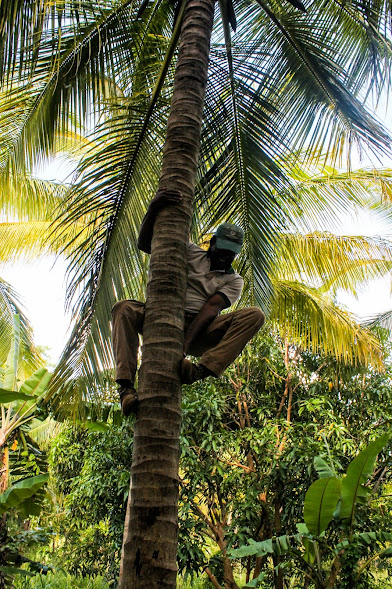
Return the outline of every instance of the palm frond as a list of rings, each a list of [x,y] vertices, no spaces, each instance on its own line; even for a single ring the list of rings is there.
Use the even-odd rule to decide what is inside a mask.
[[[318,228],[333,230],[339,233],[342,228],[342,219],[346,218],[348,212],[362,211],[366,210],[371,217],[389,224],[392,209],[389,205],[392,188],[392,174],[390,169],[360,169],[347,172],[342,172],[330,166],[324,166],[318,171],[312,167],[308,169],[302,160],[298,160],[294,167],[289,171],[296,189],[292,201],[284,195],[280,195],[285,204],[286,215],[292,220],[290,224],[294,231],[311,232]]]
[[[280,250],[276,255],[275,276],[285,280],[299,280],[317,287],[324,291],[336,292],[339,287],[357,296],[359,288],[372,280],[389,273],[392,268],[392,243],[377,237],[349,236],[338,236],[328,233],[315,232],[311,234],[303,235],[298,233],[281,235]]]
[[[57,436],[61,429],[62,424],[57,422],[49,417],[42,421],[38,419],[34,419],[29,423],[28,432],[28,436],[42,448],[49,449],[50,444],[54,437]]]
[[[85,122],[90,129],[91,147],[78,169],[74,185],[66,196],[57,237],[68,244],[63,251],[69,258],[69,303],[73,310],[74,328],[53,381],[52,395],[77,400],[103,387],[101,376],[111,370],[109,311],[116,298],[140,297],[146,280],[146,261],[135,246],[140,221],[158,181],[172,77],[161,75],[171,60],[166,58],[172,40],[173,10],[168,2],[105,2],[95,6],[86,2],[65,2],[57,30],[48,22],[44,35],[37,35],[37,52],[33,67],[27,67],[18,78],[11,71],[17,57],[7,57],[11,84],[6,90],[15,117],[3,102],[3,120],[10,123],[0,151],[3,170],[28,166],[53,151],[57,137]],[[308,12],[301,16],[294,8],[273,0],[266,4],[241,0],[235,5],[239,24],[236,35],[225,34],[220,24],[215,27],[207,91],[193,229],[194,240],[207,234],[223,219],[240,223],[246,230],[246,245],[238,266],[250,288],[244,296],[266,307],[271,298],[269,289],[279,238],[291,226],[294,208],[300,214],[301,198],[310,200],[314,187],[301,185],[293,176],[297,156],[302,150],[312,164],[341,156],[356,142],[381,152],[389,144],[389,136],[362,105],[370,88],[380,93],[392,54],[387,2],[368,5],[309,2]],[[52,1],[53,14],[59,14],[60,4]],[[344,197],[335,189],[336,201]]]
[[[325,354],[330,354],[345,364],[371,364],[380,370],[383,366],[382,347],[375,335],[368,329],[359,325],[353,315],[337,306],[329,297],[315,289],[298,282],[290,281],[276,281],[274,303],[270,318],[273,326],[283,337],[287,337],[289,341],[303,348],[316,352],[321,351]]]
[[[387,71],[392,47],[388,32],[390,28],[387,3],[371,6],[376,21],[377,44],[367,32],[368,27],[357,5],[342,10],[333,2],[326,4],[316,1],[309,6],[307,14],[299,16],[293,11],[283,9],[281,5],[274,2],[271,8],[261,1],[263,12],[256,11],[253,5],[243,4],[241,17],[246,23],[239,38],[248,40],[262,37],[262,45],[265,55],[265,69],[274,82],[273,89],[278,98],[275,105],[280,117],[282,134],[296,151],[306,148],[313,158],[326,154],[338,159],[346,153],[344,146],[363,141],[367,145],[382,150],[391,143],[388,134],[362,106],[360,92],[365,93],[373,84],[379,93],[386,77],[377,73],[378,84],[369,74],[375,61],[382,72]],[[350,67],[356,59],[356,68]]]
[[[369,317],[365,324],[368,327],[380,327],[387,330],[388,332],[392,332],[392,311],[388,311]]]
[[[56,182],[41,179],[33,177],[27,172],[18,174],[15,170],[8,178],[0,178],[0,207],[2,219],[12,221],[20,220],[29,221],[37,221],[44,222],[53,220],[57,213],[56,212],[63,201],[68,188]]]
[[[12,263],[17,260],[30,261],[49,254],[55,253],[62,254],[65,248],[70,248],[71,243],[75,248],[85,241],[84,235],[87,231],[83,222],[74,225],[64,232],[64,228],[59,228],[57,223],[50,221],[35,221],[25,222],[4,223],[0,223],[0,262],[5,262]]]
[[[158,2],[143,13],[143,18],[135,19],[139,6],[139,2],[107,2],[106,5],[86,3],[90,10],[77,11],[77,3],[66,4],[64,9],[54,6],[59,13],[59,23],[54,29],[50,28],[41,41],[33,78],[28,78],[20,81],[4,94],[4,99],[15,114],[9,122],[13,129],[11,144],[0,149],[3,154],[3,170],[9,160],[30,168],[41,158],[51,154],[55,146],[56,135],[59,131],[64,135],[67,130],[86,121],[90,125],[97,113],[96,108],[102,108],[107,96],[121,95],[130,86],[136,88],[142,81],[150,87],[155,81],[147,78],[138,67],[140,48],[143,44],[148,47],[155,60],[163,59],[167,41],[162,34],[170,29],[167,14],[171,15],[171,8]],[[161,16],[152,21],[151,14]]]
[[[142,298],[147,278],[147,260],[136,248],[138,231],[148,203],[157,186],[160,168],[161,149],[165,128],[165,117],[160,113],[152,114],[145,128],[145,115],[149,110],[149,101],[139,96],[134,100],[118,104],[115,115],[102,126],[99,145],[80,166],[80,183],[74,190],[66,212],[64,227],[65,232],[83,218],[89,221],[83,229],[83,240],[78,234],[79,244],[76,248],[74,241],[68,246],[70,280],[68,292],[69,302],[73,301],[72,313],[77,320],[66,349],[54,375],[53,390],[61,388],[75,398],[75,387],[84,386],[97,374],[112,367],[112,359],[109,322],[111,309],[115,301],[122,298]]]
[[[284,158],[285,145],[278,128],[274,126],[274,106],[263,99],[263,88],[266,74],[262,67],[263,57],[249,51],[232,51],[228,40],[227,46],[228,58],[221,50],[213,49],[207,90],[199,168],[199,180],[196,190],[196,209],[198,217],[194,219],[194,237],[199,240],[207,233],[211,233],[219,222],[230,220],[241,225],[245,231],[245,246],[236,267],[243,273],[248,273],[252,296],[263,308],[267,308],[270,297],[269,268],[275,244],[275,237],[285,226],[284,212],[277,194],[295,192],[284,167],[277,163]],[[259,267],[253,267],[256,259]],[[263,140],[268,134],[268,142]]]
[[[0,82],[8,81],[11,78],[21,76],[23,69],[28,65],[31,67],[36,58],[36,51],[30,40],[35,36],[42,37],[45,14],[49,3],[44,0],[3,0],[0,5]]]
[[[48,253],[50,250],[48,242],[48,237],[50,233],[51,222],[36,222],[28,222],[0,223],[0,262],[14,262],[18,259],[22,259],[27,260],[36,258],[40,254]]]
[[[20,338],[18,364],[18,377],[23,381],[26,377],[31,375],[38,367],[43,365],[43,361],[38,351],[34,346],[32,329],[22,309],[17,296],[15,292],[9,284],[0,278],[0,366],[5,364],[12,342],[13,332],[13,318],[16,313],[20,318]]]

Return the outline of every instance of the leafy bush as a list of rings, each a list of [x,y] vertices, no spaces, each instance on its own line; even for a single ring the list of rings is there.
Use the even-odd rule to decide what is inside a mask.
[[[231,566],[233,575],[237,580],[242,566],[250,580],[262,571],[266,576],[263,587],[271,587],[274,582],[262,557],[238,558],[229,562],[227,551],[251,541],[269,542],[274,537],[298,534],[297,523],[302,521],[302,509],[306,490],[314,480],[313,457],[320,456],[338,472],[344,472],[355,455],[373,438],[391,430],[392,420],[391,366],[387,364],[385,373],[379,374],[369,368],[338,365],[332,358],[318,356],[291,346],[270,335],[262,333],[252,342],[221,379],[210,379],[184,388],[181,448],[180,526],[179,565],[181,571],[194,571],[199,574],[208,567],[220,583],[225,558],[226,569]],[[374,495],[375,509],[361,504],[356,512],[359,533],[374,530],[389,532],[391,528],[390,499]],[[388,453],[380,457],[381,468],[374,483],[378,491],[391,479],[390,469],[386,468]],[[303,587],[305,578],[302,572],[280,568],[281,581],[293,582],[298,575],[298,587]],[[281,554],[273,554],[270,564],[272,572],[281,562]],[[218,556],[221,560],[220,569],[214,566]]]
[[[38,575],[26,578],[19,576],[15,579],[14,589],[75,589],[76,587],[79,589],[108,589],[114,586],[113,584],[108,584],[101,576],[92,578],[77,577],[61,572],[55,572],[44,575]]]
[[[209,589],[213,587],[211,583],[206,575],[202,577],[189,576],[186,578],[179,576],[177,583],[177,589]]]
[[[228,550],[246,544],[249,540],[266,541],[276,536],[293,535],[298,532],[296,524],[301,521],[305,493],[315,479],[314,457],[319,456],[339,473],[344,472],[355,455],[375,437],[392,429],[392,368],[387,363],[385,373],[380,374],[366,367],[344,367],[331,358],[321,357],[285,344],[270,333],[260,334],[220,379],[210,379],[184,388],[183,409],[180,503],[179,569],[182,574],[193,572],[193,577],[179,578],[179,589],[211,588],[211,584],[205,571],[207,566],[218,582],[223,582],[223,562],[230,566],[239,586],[261,570],[256,558],[228,560]],[[107,582],[117,580],[131,461],[132,431],[128,421],[120,425],[108,424],[106,431],[96,432],[81,427],[66,426],[53,442],[49,460],[54,502],[50,511],[40,518],[40,526],[51,533],[51,542],[46,551],[33,557],[64,569],[69,573],[90,578],[103,574]],[[360,505],[356,514],[360,532],[391,530],[390,489],[392,485],[390,470],[381,468],[377,489],[385,485],[388,490],[384,496],[374,494],[374,505]],[[294,587],[304,587],[303,572],[281,568],[280,573]],[[274,555],[261,586],[272,587],[274,570],[282,560]],[[378,588],[378,575],[384,574],[375,563],[372,567],[372,589]],[[387,561],[383,566],[387,572],[391,566]]]
[[[107,430],[103,432],[93,432],[80,427],[66,426],[53,443],[49,458],[51,477],[54,493],[58,497],[64,496],[56,518],[49,514],[44,525],[52,526],[56,540],[52,545],[47,547],[43,556],[48,561],[74,575],[93,576],[104,575],[107,581],[117,579],[119,568],[125,512],[129,487],[129,478],[132,449],[132,432],[128,422],[120,426],[108,425]]]

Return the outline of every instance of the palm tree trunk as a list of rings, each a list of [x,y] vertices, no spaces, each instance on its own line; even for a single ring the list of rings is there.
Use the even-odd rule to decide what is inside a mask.
[[[142,363],[139,382],[139,406],[135,429],[130,491],[126,517],[119,585],[120,589],[159,588],[175,588],[177,571],[176,563],[178,528],[178,487],[179,439],[181,415],[181,385],[179,377],[179,366],[182,355],[185,295],[187,274],[187,247],[192,212],[203,108],[208,66],[210,41],[213,22],[214,0],[188,0],[182,30],[159,187],[168,187],[181,191],[183,199],[181,206],[168,208],[160,213],[155,221],[150,268],[150,280],[147,288],[146,311],[143,338]]]

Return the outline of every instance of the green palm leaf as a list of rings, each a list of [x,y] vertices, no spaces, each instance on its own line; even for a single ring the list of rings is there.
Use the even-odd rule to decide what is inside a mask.
[[[25,78],[17,81],[2,99],[15,114],[9,121],[8,128],[12,130],[12,141],[3,148],[3,166],[10,161],[26,164],[26,156],[30,162],[35,162],[38,156],[50,154],[55,147],[55,140],[59,130],[64,134],[65,129],[74,128],[78,121],[82,122],[92,116],[94,105],[100,105],[106,96],[121,95],[123,86],[129,85],[129,76],[135,75],[140,77],[139,83],[150,85],[154,82],[138,67],[140,43],[144,43],[144,50],[156,56],[156,60],[162,59],[166,46],[166,41],[159,20],[169,32],[169,26],[163,13],[167,13],[167,8],[152,5],[142,18],[136,18],[139,9],[136,2],[126,1],[85,5],[83,10],[78,10],[78,3],[51,3],[44,19],[46,34],[34,40],[38,45],[38,55],[33,74],[27,71]],[[21,60],[19,52],[12,54],[14,60]],[[157,16],[152,24],[151,14]]]
[[[13,319],[15,314],[18,314],[20,318],[20,331],[18,363],[18,376],[22,381],[28,375],[35,371],[42,363],[42,358],[33,343],[33,336],[31,327],[27,319],[22,310],[16,294],[10,285],[0,278],[0,366],[4,365],[11,347],[13,336]]]
[[[377,338],[367,329],[358,325],[351,314],[338,307],[327,295],[312,287],[307,286],[299,282],[281,281],[274,282],[275,292],[274,302],[271,312],[271,320],[274,327],[283,338],[287,337],[289,341],[303,348],[310,349],[314,352],[319,350],[326,354],[330,354],[345,363],[373,363],[377,368],[382,368],[382,352],[381,345]]]
[[[392,173],[390,169],[359,169],[343,173],[323,162],[316,166],[306,166],[303,160],[297,158],[304,154],[293,156],[293,163],[289,165],[290,175],[295,183],[296,193],[295,202],[290,205],[290,201],[286,198],[288,202],[287,214],[291,217],[293,230],[298,230],[308,233],[314,231],[317,227],[334,229],[338,234],[341,230],[342,219],[346,218],[349,211],[367,208],[371,216],[388,224],[391,212],[388,204],[391,200],[392,192]]]
[[[82,217],[89,222],[78,236],[79,243],[76,248],[73,240],[67,249],[70,261],[71,280],[69,288],[70,300],[74,295],[73,315],[78,318],[75,328],[54,377],[53,391],[59,386],[69,390],[73,398],[78,388],[77,381],[85,387],[88,381],[96,391],[92,375],[112,367],[109,320],[111,308],[118,298],[142,298],[146,280],[146,260],[136,247],[138,229],[158,178],[160,155],[158,150],[164,130],[164,121],[154,115],[145,129],[144,120],[150,103],[137,97],[138,110],[133,110],[134,102],[129,103],[128,115],[133,119],[131,125],[120,116],[114,117],[102,128],[102,147],[97,140],[98,148],[80,165],[81,183],[73,193],[73,198],[66,213],[64,228],[65,232]],[[111,142],[106,141],[109,126],[111,131]],[[143,177],[148,168],[144,182],[134,182]],[[101,163],[98,171],[96,167],[97,159]],[[140,133],[145,140],[140,143]]]
[[[377,315],[370,316],[366,323],[367,325],[372,326],[379,326],[391,332],[392,328],[392,311],[388,311]]]
[[[392,243],[377,237],[347,236],[338,236],[327,233],[316,232],[308,235],[297,234],[282,234],[280,245],[280,249],[277,254],[276,275],[285,279],[294,280],[299,277],[306,282],[319,286],[325,291],[335,293],[336,289],[340,288],[358,295],[358,287],[371,280],[388,274],[392,267]]]

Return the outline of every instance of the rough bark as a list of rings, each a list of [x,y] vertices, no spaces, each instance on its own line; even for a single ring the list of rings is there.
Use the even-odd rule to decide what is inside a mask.
[[[0,447],[0,457],[1,455],[0,462],[1,473],[0,480],[0,494],[4,493],[8,487],[8,482],[9,460],[9,450],[7,446]]]
[[[0,518],[0,567],[7,566],[7,555],[8,551],[6,545],[8,537],[7,514],[3,514]],[[0,570],[0,589],[4,589],[6,586],[6,581],[5,574]]]
[[[170,113],[163,157],[163,165],[159,188],[168,187],[179,190],[184,198],[180,207],[168,207],[159,214],[155,223],[150,264],[150,277],[147,292],[141,368],[139,382],[139,406],[135,427],[131,485],[126,517],[119,587],[123,589],[156,588],[175,588],[177,569],[176,563],[178,528],[178,476],[181,390],[179,367],[182,356],[184,311],[187,270],[186,254],[192,211],[203,107],[207,75],[210,42],[213,20],[214,0],[189,0],[184,16]]]

